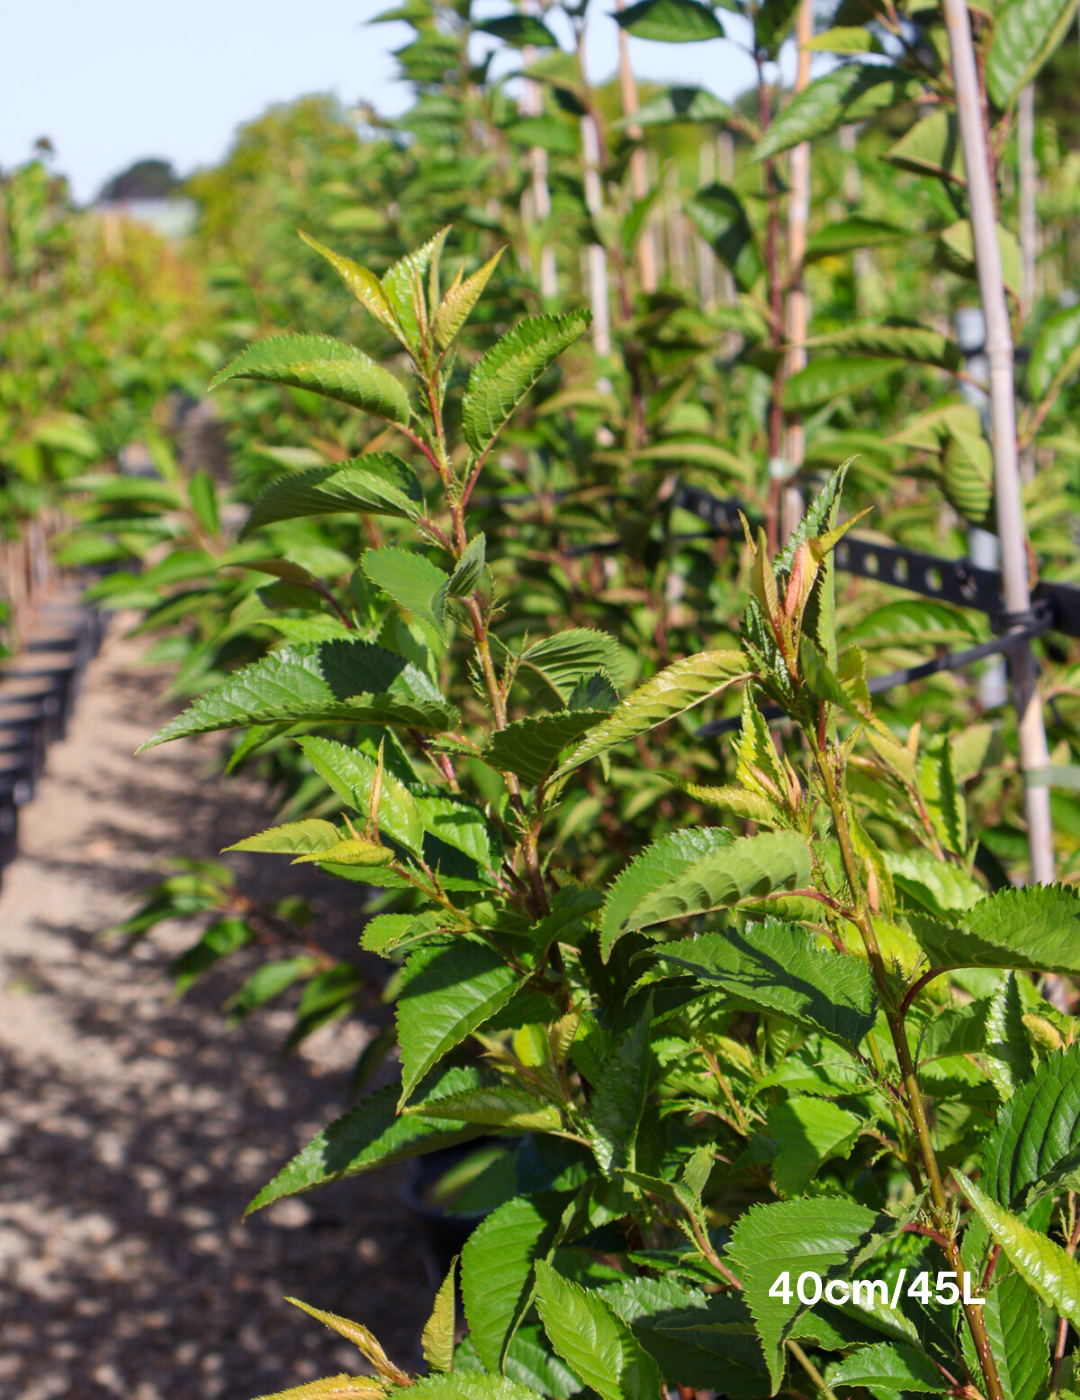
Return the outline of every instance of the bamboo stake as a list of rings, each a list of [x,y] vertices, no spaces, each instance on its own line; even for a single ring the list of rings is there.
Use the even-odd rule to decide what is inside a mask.
[[[527,158],[527,167],[531,174],[531,188],[527,191],[529,208],[526,213],[526,202],[523,197],[523,218],[527,223],[530,217],[540,227],[551,217],[552,207],[547,177],[548,171],[548,158],[546,150],[538,146],[530,148]],[[550,239],[545,238],[540,251],[539,264],[539,283],[541,296],[546,300],[556,298],[558,290],[555,248]],[[519,108],[523,116],[542,116],[543,100],[541,85],[535,79],[525,78]],[[530,46],[523,51],[526,69],[535,57],[535,50]]]
[[[699,234],[694,239],[697,253],[699,299],[704,310],[711,310],[716,301],[716,272],[717,260],[709,242]],[[715,151],[711,140],[703,138],[699,151],[699,186],[706,189],[713,184],[715,179]]]
[[[607,253],[602,245],[593,242],[588,249],[588,261],[593,344],[596,354],[601,357],[609,356],[612,348],[609,299]],[[590,214],[596,217],[602,212],[602,188],[599,168],[600,158],[599,136],[595,120],[590,113],[580,118],[584,159],[584,186],[586,205]]]
[[[648,294],[654,293],[658,286],[658,278],[655,234],[650,222],[646,221],[638,239],[637,258],[642,290]],[[636,144],[630,160],[631,191],[635,202],[647,198],[650,188],[646,151],[643,142],[643,129],[635,123],[626,130],[629,137]],[[637,87],[631,64],[626,31],[620,26],[618,31],[620,88],[623,114],[628,117],[637,113],[639,106]],[[625,7],[625,0],[617,0],[617,9],[621,12]]]
[[[785,378],[789,378],[806,366],[809,305],[803,278],[811,191],[811,145],[805,140],[793,149],[790,156],[787,230],[789,290],[786,309],[786,333],[789,346],[786,358]],[[800,413],[789,416],[786,427],[783,457],[792,484],[787,485],[781,500],[781,538],[788,538],[803,515],[802,493],[793,482],[805,459],[805,433]],[[800,94],[810,83],[811,52],[808,47],[813,31],[812,0],[800,0],[796,18],[795,36],[798,47],[798,64],[793,93]]]
[[[1004,604],[1008,613],[1019,616],[1030,612],[1030,597],[1027,575],[1027,547],[1018,470],[1012,339],[996,231],[993,193],[983,128],[979,84],[966,0],[943,0],[968,188],[969,208],[980,294],[986,322],[986,350],[990,367],[990,389],[997,523],[1001,549]],[[1049,761],[1034,655],[1029,642],[1022,642],[1011,651],[1014,700],[1018,717],[1020,766],[1025,778],[1025,795],[1031,875],[1035,883],[1048,883],[1054,878],[1054,851],[1048,786],[1038,784]]]
[[[1036,296],[1037,217],[1036,208],[1036,170],[1034,152],[1034,84],[1028,84],[1021,93],[1018,106],[1018,176],[1019,238],[1021,254],[1021,315],[1024,320],[1031,314]]]

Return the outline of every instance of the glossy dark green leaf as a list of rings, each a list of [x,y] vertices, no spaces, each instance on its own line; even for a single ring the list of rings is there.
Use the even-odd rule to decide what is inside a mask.
[[[254,506],[241,534],[241,539],[260,527],[281,520],[323,514],[352,512],[376,514],[414,519],[423,513],[423,498],[419,479],[407,464],[389,453],[373,453],[343,464],[315,467],[287,474],[269,485]]]
[[[805,140],[810,140],[916,96],[919,91],[919,83],[903,70],[885,65],[851,63],[837,68],[815,80],[775,117],[753,151],[752,158],[757,161],[773,156]]]
[[[640,0],[613,15],[620,27],[639,38],[668,43],[694,42],[724,37],[723,25],[712,9],[696,0]]]
[[[684,207],[717,256],[731,272],[740,291],[750,291],[762,271],[763,265],[752,228],[742,202],[736,192],[725,185],[714,184],[698,191],[684,201]]]
[[[1080,1042],[1043,1060],[999,1111],[996,1124],[983,1146],[983,1185],[998,1203],[1012,1210],[1022,1210],[1045,1193],[1080,1187]]]

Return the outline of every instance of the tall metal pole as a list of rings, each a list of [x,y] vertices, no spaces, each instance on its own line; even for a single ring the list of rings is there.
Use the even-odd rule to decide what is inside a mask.
[[[982,122],[979,83],[966,0],[943,0],[968,188],[969,209],[980,295],[986,321],[997,520],[1001,549],[1004,604],[1008,613],[1019,619],[1030,611],[1025,530],[1020,489],[1013,373],[1013,345],[996,231],[995,209]],[[1054,847],[1048,787],[1039,782],[1050,762],[1031,644],[1023,641],[1012,649],[1013,692],[1018,719],[1020,766],[1025,778],[1025,798],[1031,873],[1035,883],[1048,883],[1054,878]]]

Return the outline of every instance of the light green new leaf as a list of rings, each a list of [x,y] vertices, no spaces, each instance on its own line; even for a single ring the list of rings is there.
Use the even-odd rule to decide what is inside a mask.
[[[775,1393],[784,1375],[784,1343],[807,1306],[800,1302],[793,1284],[789,1302],[768,1294],[779,1275],[788,1270],[794,1282],[804,1270],[812,1270],[825,1280],[848,1277],[854,1259],[876,1234],[895,1231],[896,1222],[842,1197],[810,1199],[752,1207],[736,1221],[725,1259],[745,1284],[743,1295],[751,1310],[765,1353]]]
[[[1080,367],[1077,363],[1077,352],[1080,347],[1080,304],[1056,311],[1043,323],[1031,355],[1027,373],[1029,388],[1033,399],[1037,402],[1047,394],[1058,377],[1071,366],[1074,373]]]
[[[700,41],[724,37],[723,27],[712,9],[696,0],[638,0],[638,2],[616,12],[614,16],[619,26],[636,37],[654,41],[674,43]]]
[[[437,342],[444,349],[452,343],[464,325],[501,258],[504,248],[500,248],[479,270],[463,281],[460,276],[448,290],[437,310],[434,319],[434,329]],[[532,16],[508,16],[508,18],[539,24]]]
[[[400,1103],[404,1104],[417,1085],[440,1058],[506,1005],[525,978],[506,963],[505,959],[486,944],[461,938],[449,945],[421,947],[407,959],[396,1009],[403,1080]]]
[[[291,863],[330,863],[338,866],[371,868],[387,866],[393,862],[394,854],[391,849],[366,838],[352,837],[344,838],[325,850],[299,856]]]
[[[392,546],[366,550],[361,559],[361,567],[369,579],[403,609],[431,627],[444,645],[447,640],[445,612],[450,576],[423,555]]]
[[[485,561],[486,539],[484,533],[478,533],[468,544],[451,575],[447,590],[449,597],[462,597],[471,594],[478,585],[483,574]]]
[[[382,279],[381,287],[396,315],[401,329],[400,337],[407,348],[417,353],[420,343],[420,327],[418,315],[426,316],[427,312],[424,299],[424,279],[433,263],[437,267],[442,248],[449,231],[448,225],[442,229],[418,249],[408,253],[391,266]]]
[[[354,1376],[341,1373],[336,1376],[322,1378],[289,1389],[258,1397],[257,1400],[384,1400],[386,1392],[378,1380],[372,1377]]]
[[[587,330],[589,319],[585,313],[573,312],[564,316],[546,315],[527,318],[501,338],[474,367],[470,375],[462,403],[462,427],[467,442],[478,454],[487,450],[525,395],[557,357]]]
[[[994,32],[986,62],[986,78],[989,95],[997,107],[1004,111],[1011,107],[1024,87],[1031,82],[1064,38],[1076,8],[1076,0],[1010,0],[994,17]]]
[[[688,969],[701,979],[717,984],[735,1001],[752,1009],[781,1015],[799,1024],[821,1031],[829,1037],[857,1047],[873,1027],[877,1013],[877,993],[866,962],[818,948],[799,926],[770,919],[761,925],[751,925],[742,931],[714,932],[668,944],[654,950],[659,959]]]
[[[214,690],[209,691],[142,745],[140,751],[177,738],[228,728],[283,722],[316,722],[397,723],[426,730],[444,731],[456,724],[459,715],[423,672],[403,658],[372,643],[339,639],[290,645],[240,669]]]
[[[889,376],[905,362],[898,358],[870,357],[833,357],[817,359],[793,375],[786,382],[783,395],[784,408],[791,412],[813,407],[837,397],[858,392]]]
[[[1047,1237],[1034,1230],[1022,1220],[993,1201],[955,1167],[952,1173],[958,1185],[995,1241],[1001,1248],[1020,1277],[1035,1291],[1045,1304],[1080,1330],[1080,1265],[1062,1248]]]
[[[396,1115],[397,1085],[388,1085],[365,1098],[354,1108],[319,1132],[258,1194],[247,1208],[248,1214],[284,1197],[301,1193],[324,1184],[407,1159],[484,1134],[483,1126]],[[480,1077],[475,1069],[452,1068],[440,1076],[427,1097],[458,1093],[477,1085]]]
[[[298,744],[314,768],[346,805],[366,819],[370,814],[370,803],[378,765],[361,752],[334,741],[315,736],[305,736],[297,739]],[[421,855],[424,828],[414,795],[391,773],[385,770],[382,775],[378,818],[378,827],[385,835],[398,842],[414,855]]]
[[[410,1400],[537,1400],[537,1393],[525,1384],[501,1375],[461,1369],[452,1374],[423,1377],[415,1381],[410,1388]]]
[[[706,855],[732,844],[734,837],[724,828],[690,828],[666,834],[654,842],[636,857],[619,875],[608,890],[601,917],[601,955],[606,962],[615,943],[625,930],[624,925],[644,898],[654,889],[677,878]]]
[[[405,388],[392,374],[368,356],[343,342],[324,335],[287,335],[272,336],[254,343],[214,376],[209,385],[211,390],[236,377],[250,378],[312,391],[402,425],[409,423],[411,411]]]
[[[584,1289],[560,1276],[550,1265],[541,1261],[536,1264],[536,1305],[547,1335],[555,1350],[584,1382],[606,1400],[661,1400],[662,1388],[658,1367],[631,1330],[596,1292]]]
[[[788,1198],[803,1194],[821,1164],[834,1157],[847,1157],[864,1123],[861,1119],[827,1100],[814,1097],[793,1097],[772,1105],[767,1114],[766,1133],[777,1142],[777,1154],[773,1162],[773,1179],[779,1191]]]
[[[839,67],[815,80],[778,113],[753,151],[752,159],[758,161],[773,156],[806,140],[810,140],[915,96],[919,91],[919,83],[902,70],[885,65],[853,64]]]
[[[735,651],[701,652],[676,662],[657,674],[622,702],[616,711],[589,736],[557,771],[556,778],[562,777],[585,762],[719,694],[730,685],[749,676],[751,667],[743,653]]]
[[[494,733],[482,757],[499,771],[515,773],[530,787],[543,782],[565,748],[604,721],[610,713],[610,709],[582,709],[559,711],[546,715],[528,717],[510,723],[502,730]]]
[[[262,526],[286,519],[334,513],[355,512],[414,519],[422,515],[424,506],[420,482],[412,468],[390,453],[372,453],[342,464],[314,467],[287,474],[269,485],[254,506],[241,534],[241,539]]]
[[[290,854],[305,854],[329,849],[340,841],[342,835],[332,823],[317,819],[307,819],[270,828],[242,840],[224,849],[230,851],[245,851]]]
[[[853,54],[870,52],[881,53],[883,49],[879,39],[866,28],[861,26],[837,26],[829,29],[815,36],[801,47],[812,52],[819,52]]]
[[[336,253],[300,229],[299,235],[305,243],[328,261],[363,307],[388,331],[400,338],[400,327],[395,313],[389,302],[378,278],[367,268],[356,263],[351,259]]]
[[[801,889],[809,883],[812,872],[811,850],[804,837],[794,832],[772,832],[738,839],[707,854],[670,879],[662,879],[642,896],[629,914],[623,918],[618,933],[627,933],[671,920],[733,905],[744,899],[761,899],[777,890]]]
[[[752,288],[764,266],[755,239],[753,230],[741,200],[735,191],[724,185],[712,184],[685,199],[684,206],[702,236],[709,244],[722,263],[730,270],[739,290],[746,292]]]
[[[967,522],[974,524],[985,523],[993,498],[994,477],[992,451],[984,436],[968,434],[954,428],[949,431],[942,457],[942,486],[947,500]]]
[[[533,1287],[533,1272],[536,1261],[547,1256],[555,1241],[566,1196],[539,1195],[513,1198],[492,1212],[471,1234],[462,1251],[462,1293],[472,1339],[483,1365],[491,1372],[499,1371],[508,1345],[529,1304]]]
[[[636,1158],[635,1141],[650,1081],[651,1056],[649,1048],[652,1013],[652,996],[646,996],[634,1025],[605,1061],[589,1103],[589,1137],[594,1153],[604,1172],[610,1176],[621,1171],[634,1171]]]
[[[941,1392],[945,1386],[941,1373],[928,1356],[912,1347],[882,1342],[859,1349],[841,1363],[838,1369],[830,1373],[829,1383],[831,1387],[839,1384],[867,1387],[873,1392],[893,1393],[926,1391]]]
[[[1055,972],[1067,976],[1080,975],[1080,893],[1068,886],[1030,886],[1000,890],[955,916],[951,925],[922,914],[911,915],[911,930],[934,968],[977,967]]]
[[[456,1255],[451,1263],[447,1274],[436,1295],[432,1312],[422,1331],[421,1344],[424,1357],[431,1371],[446,1373],[453,1370],[455,1319],[455,1277],[458,1261]]]
[[[999,1111],[996,1124],[983,1147],[983,1183],[996,1202],[1012,1210],[1022,1210],[1045,1193],[1080,1187],[1080,1041],[1042,1062]]]

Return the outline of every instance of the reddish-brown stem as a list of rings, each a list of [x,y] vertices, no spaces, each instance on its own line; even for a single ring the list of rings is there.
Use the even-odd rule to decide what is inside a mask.
[[[913,984],[906,994],[899,1008],[900,1017],[904,1019],[918,993],[931,981],[947,972],[947,968],[934,967],[930,969]]]

